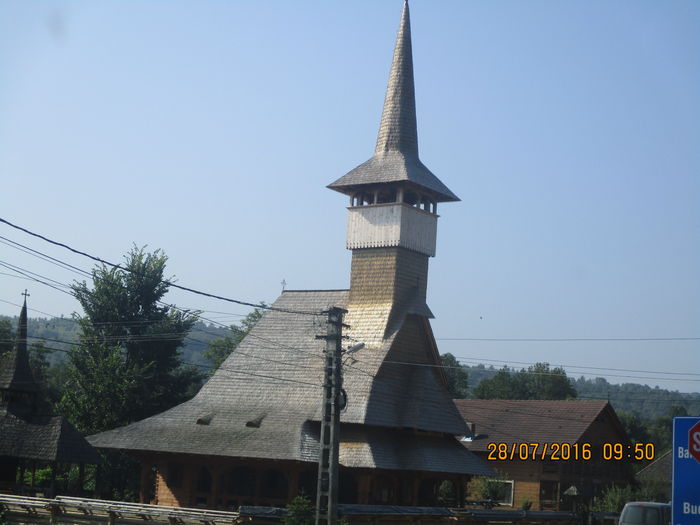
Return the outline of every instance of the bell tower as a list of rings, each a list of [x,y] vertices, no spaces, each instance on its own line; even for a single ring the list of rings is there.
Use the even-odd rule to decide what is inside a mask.
[[[349,308],[385,305],[393,312],[400,305],[403,312],[433,317],[425,303],[429,257],[435,256],[438,203],[460,200],[419,160],[409,9],[407,0],[403,7],[374,155],[368,160],[328,186],[329,188],[349,196],[347,231],[347,248],[352,251],[352,263]]]

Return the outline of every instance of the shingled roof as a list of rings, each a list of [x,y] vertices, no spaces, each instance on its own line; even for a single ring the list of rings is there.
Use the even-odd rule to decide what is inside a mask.
[[[97,451],[86,442],[84,437],[62,416],[47,416],[35,415],[30,418],[25,419],[0,409],[0,456],[6,456],[48,462],[78,463],[97,464],[102,461]]]
[[[0,456],[4,456],[50,462],[85,463],[96,464],[102,461],[96,450],[90,446],[82,436],[64,417],[52,415],[49,403],[44,398],[32,374],[27,349],[27,308],[25,299],[20,315],[16,340],[13,350],[4,356],[0,362]]]
[[[267,311],[241,343],[193,399],[165,412],[127,426],[88,437],[88,441],[96,447],[135,450],[316,462],[318,457],[318,432],[321,415],[321,386],[323,375],[323,341],[315,338],[326,331],[326,316],[291,312],[320,312],[332,306],[346,307],[349,293],[346,289],[326,291],[285,291],[273,305],[274,310]],[[428,367],[411,367],[385,362],[392,349],[395,334],[379,345],[371,344],[348,357],[344,371],[344,386],[348,395],[348,407],[341,415],[341,440],[340,463],[346,466],[370,468],[437,470],[447,472],[477,473],[491,471],[463,448],[452,436],[465,432],[463,422],[436,377],[435,369]],[[432,434],[408,438],[407,428],[428,431]],[[447,408],[442,413],[436,407]]]
[[[471,451],[487,451],[488,443],[572,443],[577,442],[596,419],[607,416],[603,413],[607,411],[612,424],[619,427],[619,423],[609,403],[605,401],[579,400],[501,400],[459,399],[454,401],[460,413],[466,422],[474,424],[474,439],[464,443]]]
[[[661,482],[669,484],[672,482],[673,459],[672,450],[669,450],[659,456],[652,462],[637,472],[636,477],[639,481]]]
[[[419,159],[418,146],[415,97],[409,8],[405,1],[397,37],[374,156],[327,187],[345,194],[352,194],[363,186],[395,182],[407,182],[433,195],[436,201],[459,201],[458,197],[447,188]]]

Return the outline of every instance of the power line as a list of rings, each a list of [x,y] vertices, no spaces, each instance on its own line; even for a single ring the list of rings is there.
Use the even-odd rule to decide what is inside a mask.
[[[642,379],[653,380],[680,381],[693,382],[700,382],[700,379],[675,378],[663,377],[641,376],[636,376],[613,374],[598,374],[598,377],[616,377]],[[456,369],[463,368],[460,366],[451,366],[438,364],[409,362],[405,361],[389,360],[384,360],[383,363],[388,363],[400,365],[424,367],[444,369]],[[525,373],[531,375],[560,376],[561,375],[553,372],[537,372],[524,370],[514,372],[516,373]],[[478,364],[483,364],[478,361],[473,361]],[[499,370],[493,370],[493,373],[497,373]],[[592,373],[588,375],[594,375]]]
[[[450,338],[436,338],[437,341],[462,341],[485,342],[652,342],[675,341],[698,341],[700,337],[650,337],[646,338],[636,337],[610,338],[574,338],[570,337],[562,338],[488,338],[452,337]],[[82,275],[92,277],[92,274],[82,269],[27,246],[0,235],[0,242],[16,248],[42,259],[62,267],[66,267]],[[13,224],[0,217],[0,221],[20,230],[49,242],[63,247],[77,253],[125,271],[131,270],[79,251]],[[304,312],[288,310],[269,306],[263,303],[257,304],[243,302],[232,298],[231,301],[241,305],[293,313],[317,315],[323,312]],[[170,286],[206,296],[212,295],[189,289],[168,281],[163,281]],[[212,313],[219,313],[229,315],[244,316],[246,315],[226,312],[210,311]],[[43,277],[45,279],[53,281],[51,278]],[[212,297],[228,300],[217,296]],[[59,283],[64,286],[71,286]],[[32,273],[25,269],[24,271]]]
[[[24,272],[26,273],[22,275],[30,274],[34,276],[51,282],[59,286],[66,287],[70,287],[64,283],[42,275],[24,268],[17,266],[6,261],[0,261],[0,265],[4,266],[6,268],[10,269],[19,273]]]
[[[39,313],[45,315],[58,319],[60,319],[59,317],[52,314],[48,313],[32,308],[27,307],[28,310],[34,311]],[[1,302],[15,306],[20,307],[20,309],[23,305],[2,299],[0,299],[0,303]]]
[[[161,282],[171,287],[199,295],[241,305],[302,315],[317,315],[323,312],[299,311],[295,310],[278,308],[261,303],[252,303],[205,292],[191,288],[179,285],[169,281],[165,280]],[[102,264],[131,273],[136,273],[130,269],[71,247],[63,243],[56,241],[12,223],[0,217],[0,222],[4,223],[11,227],[52,244],[66,249],[74,253],[84,256]]]
[[[673,375],[683,375],[700,376],[700,373],[667,372],[663,371],[653,371],[643,370],[625,369],[605,367],[595,367],[579,365],[570,365],[560,364],[559,366],[563,368],[569,368],[599,370],[607,370],[638,373],[655,373]],[[466,360],[474,360],[499,363],[508,364],[532,365],[539,364],[535,362],[509,361],[465,356],[455,356],[454,358]]]
[[[241,374],[254,377],[272,379],[278,381],[297,383],[320,388],[323,385],[299,380],[286,378],[282,378],[277,376],[272,376],[263,374],[259,374],[247,371],[236,370],[224,367],[220,367],[216,370],[221,370],[228,373]],[[181,363],[191,366],[205,368],[209,371],[213,368],[210,366],[184,361]],[[73,351],[68,350],[48,347],[44,347],[47,349],[64,353],[69,354]]]
[[[188,336],[190,332],[164,332],[161,333],[114,335],[99,336],[85,339],[86,342],[120,342],[124,343],[152,341],[176,341]],[[616,374],[602,374],[598,373],[595,377],[610,377],[649,380],[666,381],[700,382],[700,379],[692,379],[684,377],[675,377],[643,376]],[[383,363],[411,366],[448,369],[457,369],[462,367],[441,364],[421,363],[393,360],[384,360]],[[297,351],[298,349],[261,337],[249,332],[247,336],[255,338],[278,347]],[[537,372],[526,370],[521,370],[514,373],[526,373],[530,375],[542,375],[546,376],[559,375],[553,372]],[[375,378],[373,374],[351,364],[345,364],[350,368]],[[44,340],[66,344],[77,344],[73,342],[43,337]],[[461,360],[479,364],[484,364],[477,358],[466,358],[458,356]],[[692,373],[668,372],[658,372],[665,374],[698,376],[700,374]],[[618,371],[645,373],[654,373],[649,371],[622,369],[614,369]],[[598,367],[581,367],[604,371],[608,369]],[[243,354],[253,358],[268,359],[250,354]],[[485,361],[501,361],[485,359]],[[492,372],[497,373],[498,369]],[[361,361],[356,359],[356,363]],[[217,336],[220,334],[211,334]],[[592,373],[587,375],[596,375]],[[508,363],[508,361],[501,362]]]
[[[479,338],[458,337],[454,338],[435,338],[439,341],[463,341],[486,342],[623,342],[646,341],[652,342],[655,341],[695,341],[700,340],[700,337],[663,337],[641,338],[550,338]]]
[[[0,266],[2,266],[18,273],[24,276],[29,279],[37,282],[47,286],[61,292],[72,296],[73,294],[64,289],[60,288],[56,286],[41,280],[25,273],[20,270],[15,269],[1,262],[0,261]]]
[[[0,236],[0,243],[7,245],[24,252],[56,265],[65,269],[67,269],[76,273],[90,277],[91,275],[89,272],[46,254],[17,242],[2,236]]]

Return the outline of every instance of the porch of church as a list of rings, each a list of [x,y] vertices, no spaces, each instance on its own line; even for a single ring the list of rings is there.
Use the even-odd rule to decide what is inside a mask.
[[[296,495],[304,494],[315,504],[317,477],[317,465],[309,462],[157,453],[137,455],[142,466],[140,499],[142,503],[227,510],[235,510],[244,505],[285,507]],[[464,487],[471,476],[451,473],[352,468],[339,467],[339,503],[421,506],[458,506],[464,500]]]

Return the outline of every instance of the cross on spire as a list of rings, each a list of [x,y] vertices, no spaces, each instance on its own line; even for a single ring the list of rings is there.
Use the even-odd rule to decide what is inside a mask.
[[[23,296],[24,296],[26,302],[26,298],[31,295],[27,292],[27,289],[25,289],[23,293],[20,294]]]

